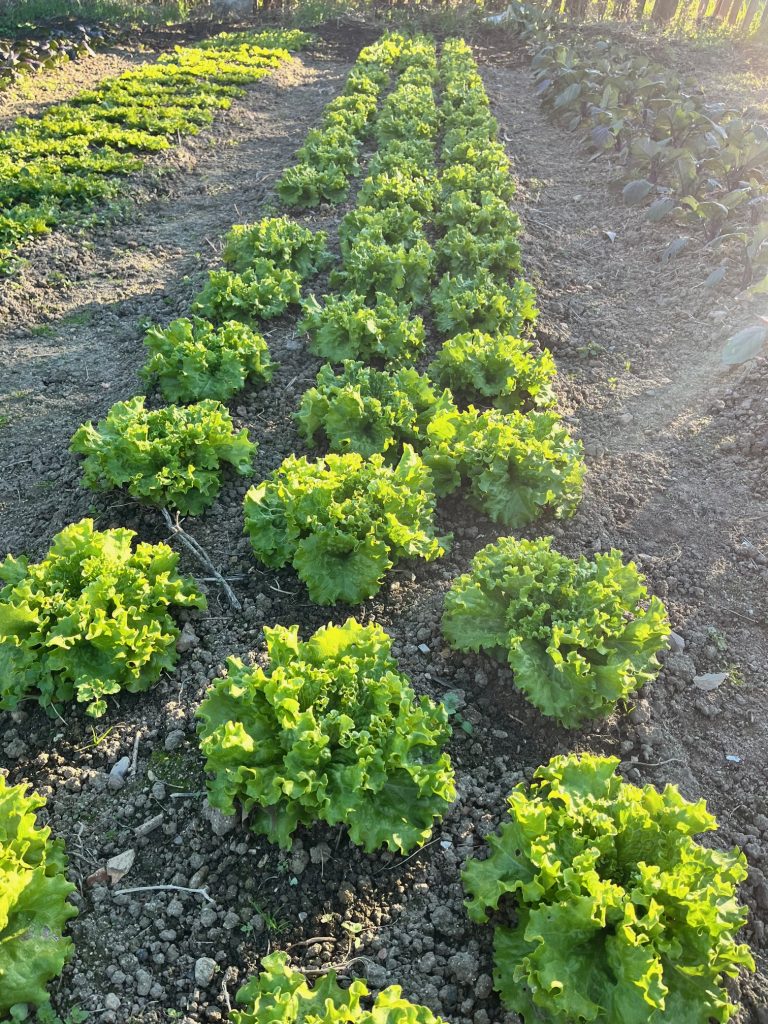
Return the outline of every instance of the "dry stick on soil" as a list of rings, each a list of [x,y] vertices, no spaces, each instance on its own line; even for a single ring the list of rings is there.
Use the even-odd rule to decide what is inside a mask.
[[[173,536],[177,537],[196,559],[204,565],[223,589],[230,604],[236,611],[241,612],[242,607],[234,592],[228,583],[218,571],[207,553],[197,541],[183,529],[178,520],[178,513],[175,522],[171,517],[167,510],[163,508],[161,512],[165,521]]]
[[[307,977],[319,977],[324,975],[331,971],[339,974],[347,970],[356,963],[361,962],[372,966],[374,962],[371,958],[363,956],[358,956],[338,964],[329,964],[321,968],[314,969],[310,968],[303,968],[302,973]]]
[[[164,885],[157,885],[137,887],[115,890],[113,895],[117,896],[140,892],[155,891],[177,891],[201,895],[210,903],[215,905],[215,901],[209,894],[206,888],[192,888],[169,884]]]

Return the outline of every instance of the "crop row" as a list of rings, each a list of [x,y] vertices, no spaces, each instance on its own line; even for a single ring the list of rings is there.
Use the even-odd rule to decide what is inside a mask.
[[[471,51],[462,40],[448,40],[439,58],[431,40],[392,35],[363,51],[340,103],[334,100],[279,194],[299,206],[347,194],[366,137],[377,143],[354,207],[340,220],[340,253],[324,296],[304,298],[302,323],[311,350],[329,360],[300,402],[296,420],[310,444],[321,438],[330,453],[316,459],[291,457],[246,494],[243,519],[256,559],[270,567],[291,564],[317,604],[357,603],[377,593],[388,570],[402,557],[440,558],[451,538],[435,536],[437,499],[464,485],[473,504],[500,525],[517,529],[547,511],[564,517],[577,507],[584,470],[580,450],[553,409],[553,357],[535,349],[528,335],[536,315],[534,291],[520,275],[519,223],[507,204],[513,190],[507,161]],[[619,780],[614,759],[576,755],[554,759],[509,796],[509,821],[489,842],[491,856],[469,862],[463,874],[471,917],[484,922],[512,894],[517,902],[517,925],[495,922],[495,986],[506,1006],[532,1021],[727,1020],[732,1011],[722,981],[752,959],[734,937],[745,916],[733,893],[745,874],[744,855],[705,850],[692,837],[716,825],[701,805],[687,804],[674,787],[638,789]],[[455,797],[447,708],[415,693],[391,656],[391,641],[380,626],[349,619],[301,640],[297,625],[266,628],[267,664],[254,669],[233,658],[198,708],[200,744],[209,777],[208,801],[228,815],[242,809],[252,830],[287,848],[296,829],[317,821],[347,825],[349,839],[369,852],[382,846],[405,853],[424,843]],[[124,487],[136,500],[193,516],[212,504],[222,484],[222,465],[247,476],[254,446],[221,404],[249,380],[268,381],[272,363],[257,324],[300,304],[304,279],[332,265],[325,238],[283,217],[235,227],[224,242],[225,269],[212,271],[188,318],[149,331],[147,374],[172,404],[152,410],[143,395],[115,405],[102,423],[81,426],[71,444],[84,458],[84,484],[97,489]],[[490,651],[509,661],[517,687],[543,712],[570,726],[610,711],[654,675],[669,631],[665,609],[618,551],[573,560],[551,549],[551,541],[505,537],[483,549],[447,594],[442,630],[454,649]],[[0,708],[33,696],[42,704],[76,698],[101,715],[112,692],[147,689],[176,658],[172,605],[205,606],[193,582],[176,575],[177,557],[163,544],[132,547],[130,530],[96,531],[86,519],[59,533],[46,560],[34,565],[9,557],[0,569],[0,679]],[[234,1024],[322,1015],[323,1021],[436,1020],[427,1008],[408,1005],[395,986],[378,995],[373,1011],[361,1008],[362,981],[342,992],[331,975],[313,990],[277,953],[240,993]],[[60,969],[66,949],[58,945],[43,981]],[[416,368],[434,342],[439,346],[424,373]]]
[[[212,121],[216,110],[227,108],[244,86],[265,76],[307,41],[304,33],[276,31],[256,35],[225,33],[191,47],[177,47],[158,61],[103,82],[96,90],[81,92],[69,102],[54,105],[38,118],[21,117],[0,139],[0,275],[12,269],[19,246],[29,237],[46,233],[58,224],[81,223],[86,216],[98,213],[105,201],[120,195],[121,177],[141,169],[145,155],[170,148],[181,135],[194,134]]]
[[[584,151],[613,160],[619,170],[625,202],[646,205],[645,215],[652,223],[668,220],[696,234],[713,254],[724,253],[704,283],[712,288],[727,278],[731,284],[762,295],[768,288],[768,128],[740,110],[707,99],[694,76],[682,77],[660,63],[613,40],[570,32],[568,41],[558,38],[546,15],[521,2],[510,7],[505,23],[526,40],[533,54],[535,90],[545,107],[568,129],[579,132]],[[689,239],[685,235],[669,253],[673,256]]]

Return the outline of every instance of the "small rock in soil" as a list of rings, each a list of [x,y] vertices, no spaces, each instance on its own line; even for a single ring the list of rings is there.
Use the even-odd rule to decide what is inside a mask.
[[[108,779],[108,787],[113,790],[119,790],[125,783],[126,776],[130,767],[130,759],[125,755],[114,765],[110,771]]]
[[[178,749],[182,744],[184,740],[184,731],[176,729],[168,733],[164,742],[164,747],[167,752],[172,752]]]
[[[195,962],[194,973],[194,977],[196,984],[202,987],[207,987],[212,981],[217,968],[216,961],[208,957],[201,957]]]
[[[181,633],[177,641],[176,648],[179,653],[184,653],[193,649],[199,646],[200,641],[193,628],[189,622],[185,623]]]

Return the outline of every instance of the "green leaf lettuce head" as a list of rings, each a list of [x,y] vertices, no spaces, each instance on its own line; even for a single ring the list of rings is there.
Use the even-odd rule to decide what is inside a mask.
[[[457,335],[445,342],[428,368],[429,375],[437,383],[452,390],[454,395],[470,402],[484,402],[490,400],[496,407],[508,412],[516,409],[527,411],[531,408],[546,408],[554,403],[552,383],[556,370],[554,359],[548,350],[535,354],[529,341],[502,333],[487,334],[477,330]]]
[[[656,676],[659,665],[656,655],[666,646],[670,628],[664,605],[656,596],[649,597],[643,579],[633,562],[623,563],[621,552],[597,553],[593,559],[572,559],[552,549],[550,537],[532,541],[507,537],[485,547],[474,557],[470,572],[456,579],[446,597],[442,631],[453,647],[463,650],[484,650],[506,658],[514,672],[515,684],[538,709],[569,727],[611,712],[619,700],[626,698]]]
[[[432,307],[436,325],[441,332],[451,334],[476,330],[489,333],[501,332],[518,337],[524,330],[526,325],[535,323],[538,315],[534,291],[531,285],[520,277],[511,285],[502,282],[488,269],[480,268],[470,276],[445,273],[432,293]]]
[[[425,337],[423,321],[420,317],[410,318],[410,305],[396,302],[391,296],[378,292],[374,304],[368,304],[364,295],[353,293],[326,296],[323,306],[312,296],[303,303],[303,317],[298,326],[298,331],[310,334],[310,351],[332,362],[341,362],[348,359],[359,359],[366,361],[377,359],[397,364],[409,364],[415,360],[423,346]]]
[[[619,759],[576,754],[556,758],[536,770],[530,791],[521,783],[508,798],[510,820],[487,839],[491,852],[486,860],[470,859],[462,875],[470,918],[479,923],[514,897],[516,924],[495,926],[495,986],[504,1004],[530,1024],[545,1020],[557,1024],[707,1024],[728,1022],[736,1009],[729,1001],[722,981],[739,973],[739,967],[755,968],[748,948],[734,941],[747,911],[736,902],[736,886],[747,877],[744,854],[702,847],[692,837],[718,827],[703,802],[689,804],[671,784],[662,791],[626,784],[615,773]]]
[[[390,372],[373,369],[359,362],[345,361],[338,376],[327,363],[318,373],[316,386],[304,393],[296,419],[303,437],[312,444],[319,432],[324,435],[332,452],[356,451],[365,457],[389,451],[399,455],[404,443],[409,443],[418,451],[426,442],[426,426],[439,410],[454,407],[450,393],[446,390],[439,396],[434,390],[429,379],[412,368],[403,368]]]
[[[446,1024],[426,1007],[412,1003],[403,998],[400,986],[390,986],[376,995],[369,1010],[363,1007],[362,1000],[371,1001],[365,981],[356,979],[344,990],[337,984],[335,972],[330,971],[311,986],[303,975],[289,968],[287,953],[275,952],[262,959],[263,973],[250,979],[236,994],[237,1003],[244,1004],[244,1009],[231,1011],[230,1024],[264,1024],[268,1021],[283,1024],[371,1024]]]
[[[504,413],[493,410],[481,414],[470,405],[466,411],[445,410],[436,413],[427,426],[428,444],[424,451],[424,459],[432,471],[436,493],[443,496],[467,481],[474,503],[496,522],[511,528],[520,528],[535,519],[548,508],[559,518],[573,514],[581,498],[584,468],[581,443],[571,438],[556,412]]]
[[[308,588],[310,599],[319,604],[358,603],[378,593],[385,573],[401,558],[420,557],[430,561],[445,553],[445,540],[434,535],[434,497],[430,472],[411,446],[405,445],[401,459],[394,468],[386,464],[383,456],[376,454],[366,460],[356,453],[332,454],[316,461],[290,456],[267,479],[247,492],[244,505],[245,528],[257,559],[275,569],[290,563]]]
[[[324,269],[332,259],[326,247],[327,235],[322,231],[315,233],[287,217],[263,218],[259,223],[234,225],[227,234],[224,241],[223,260],[228,269],[241,273],[252,267],[256,259],[270,259],[279,269],[288,269],[298,274],[302,280]]]
[[[252,458],[256,445],[250,442],[245,428],[235,435],[230,414],[219,402],[207,400],[185,407],[172,405],[158,410],[145,410],[143,395],[132,399],[114,404],[105,418],[94,427],[90,422],[81,426],[72,438],[70,451],[84,455],[83,478],[85,486],[98,491],[124,487],[133,498],[151,505],[177,510],[183,514],[197,515],[212,504],[218,495],[222,484],[222,464],[228,464],[241,476],[252,474]]]
[[[49,1001],[46,985],[60,974],[72,951],[72,941],[63,934],[67,921],[79,912],[67,899],[76,887],[66,879],[67,861],[62,840],[50,840],[50,828],[37,828],[35,812],[46,804],[38,794],[25,795],[26,785],[8,786],[4,777],[0,774],[0,1014],[4,1017],[15,1005],[41,1006]]]
[[[294,270],[279,268],[271,259],[257,258],[240,274],[225,270],[214,270],[209,272],[209,279],[193,303],[191,312],[218,324],[231,320],[235,320],[253,326],[260,320],[275,318],[285,312],[289,305],[299,303],[301,296],[301,278]]]
[[[218,328],[206,320],[195,317],[191,319],[177,319],[164,328],[155,326],[149,330],[143,342],[151,355],[141,372],[146,381],[155,381],[168,402],[193,402],[209,399],[225,401],[243,388],[248,380],[270,381],[274,369],[265,339],[246,324],[228,320]]]
[[[253,831],[288,849],[296,827],[320,821],[348,826],[350,840],[370,853],[382,846],[404,853],[424,843],[456,795],[450,759],[441,749],[451,734],[446,708],[423,697],[417,698],[391,654],[391,640],[377,624],[361,625],[351,617],[341,626],[328,624],[303,643],[298,637],[298,626],[264,628],[269,661],[267,669],[246,667],[238,658],[228,659],[228,676],[215,682],[198,711],[200,743],[209,776],[209,802],[227,815],[239,804]]]
[[[32,563],[9,556],[0,565],[0,684],[0,709],[14,709],[22,699],[36,698],[43,707],[75,698],[88,704],[88,713],[97,717],[106,711],[106,696],[124,690],[135,692],[146,690],[176,664],[178,630],[169,610],[173,605],[205,609],[206,599],[196,591],[193,581],[177,575],[178,556],[167,545],[139,543],[132,549],[133,532],[125,529],[96,531],[88,518],[59,532],[43,562]]]

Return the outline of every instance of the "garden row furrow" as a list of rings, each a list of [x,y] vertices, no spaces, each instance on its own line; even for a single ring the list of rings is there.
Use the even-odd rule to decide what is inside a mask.
[[[472,506],[502,528],[519,530],[547,514],[567,518],[579,503],[584,470],[582,451],[555,410],[554,359],[532,343],[536,296],[522,275],[509,165],[469,46],[449,39],[439,55],[430,39],[392,34],[363,51],[346,85],[277,187],[282,200],[302,208],[346,199],[364,138],[377,143],[355,202],[338,227],[339,252],[324,295],[301,298],[306,281],[333,265],[326,238],[283,216],[234,227],[224,242],[224,270],[212,270],[188,317],[148,331],[146,375],[170,405],[149,408],[145,395],[115,404],[102,422],[80,427],[71,448],[83,457],[83,483],[94,490],[119,490],[167,515],[196,515],[213,505],[226,469],[249,476],[255,446],[223,405],[250,381],[267,385],[274,368],[260,325],[300,305],[310,351],[327,360],[294,415],[306,442],[324,446],[319,458],[291,455],[244,496],[244,527],[259,566],[293,569],[315,605],[358,605],[377,594],[399,560],[441,558],[451,542],[435,528],[438,501],[462,488]],[[709,851],[692,837],[716,826],[703,805],[685,802],[676,789],[635,788],[616,776],[617,759],[574,754],[553,759],[509,796],[509,821],[488,839],[490,856],[469,858],[462,875],[470,918],[494,924],[495,988],[505,1006],[529,1022],[727,1020],[733,1011],[723,982],[753,961],[735,935],[746,919],[734,890],[746,874],[743,854]],[[370,854],[383,847],[406,855],[424,845],[456,796],[447,705],[417,695],[392,656],[391,639],[379,625],[351,618],[302,639],[293,623],[265,628],[267,656],[257,667],[233,657],[196,712],[210,806],[230,816],[240,811],[252,832],[289,849],[298,829],[319,822],[344,826],[349,840]],[[541,713],[569,727],[611,713],[655,675],[670,630],[665,608],[618,550],[572,560],[552,549],[550,538],[528,541],[509,536],[484,547],[446,594],[442,632],[455,651],[492,653],[507,661],[515,684]],[[178,657],[171,606],[206,607],[196,583],[177,575],[177,557],[163,544],[133,546],[130,530],[98,531],[85,519],[60,532],[44,562],[9,558],[0,570],[0,708],[31,697],[44,707],[77,698],[99,717],[115,693],[148,689]],[[265,971],[240,989],[234,1024],[280,1019],[437,1021],[430,1009],[407,1002],[395,985],[378,994],[369,1011],[362,981],[343,991],[332,972],[313,989],[280,951],[263,959]],[[50,936],[44,970],[22,970],[12,1003],[39,1003],[69,950],[57,942],[68,915],[61,849],[49,846]],[[22,882],[28,869],[15,831],[8,844]],[[5,796],[17,805],[35,807],[16,787]],[[189,534],[180,531],[201,558],[211,561]],[[503,912],[515,900],[515,923]]]

